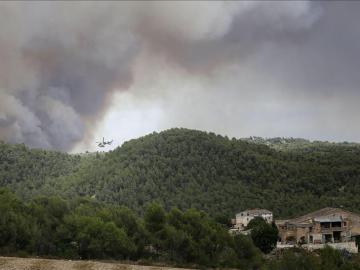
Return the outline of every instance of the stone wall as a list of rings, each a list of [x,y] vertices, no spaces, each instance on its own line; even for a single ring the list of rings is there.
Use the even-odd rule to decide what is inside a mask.
[[[334,249],[343,250],[343,249],[348,251],[351,253],[358,253],[358,247],[355,242],[351,241],[353,242],[332,243],[322,244],[306,244],[302,245],[302,247],[307,249],[310,250],[320,249],[325,247],[327,245],[334,248]]]
[[[305,244],[300,247],[307,249],[311,251],[318,249],[324,248],[327,245],[334,248],[335,249],[342,250],[346,250],[351,253],[358,253],[358,247],[354,241],[350,242],[337,243],[319,244]],[[289,248],[298,247],[297,245],[285,244],[281,244],[279,241],[276,248],[281,249],[285,249]]]

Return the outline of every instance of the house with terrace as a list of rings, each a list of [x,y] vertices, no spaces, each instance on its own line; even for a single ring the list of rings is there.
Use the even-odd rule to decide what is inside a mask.
[[[276,220],[275,223],[279,231],[279,239],[278,248],[296,246],[294,245],[299,245],[311,250],[314,249],[321,248],[326,244],[339,249],[345,249],[354,253],[358,251],[355,239],[360,236],[360,215],[338,208],[333,208],[327,207],[293,219],[285,220]]]

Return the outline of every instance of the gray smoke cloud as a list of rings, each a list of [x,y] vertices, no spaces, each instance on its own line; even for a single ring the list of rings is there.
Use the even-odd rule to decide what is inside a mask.
[[[91,123],[95,123],[104,112],[109,97],[114,88],[126,89],[131,82],[131,63],[138,49],[132,34],[129,30],[127,22],[122,19],[124,12],[115,13],[108,5],[77,3],[57,3],[36,2],[32,3],[0,3],[0,59],[0,138],[10,142],[24,143],[32,147],[41,147],[68,150],[78,141],[83,140],[92,127]]]
[[[303,1],[281,2],[258,1],[220,2],[180,2],[136,2],[0,2],[0,139],[13,143],[24,143],[30,146],[64,150],[69,151],[78,143],[91,137],[112,103],[113,94],[117,91],[126,91],[142,84],[141,69],[155,75],[166,70],[179,71],[186,81],[186,74],[193,76],[203,85],[209,86],[209,91],[202,93],[198,92],[193,96],[212,95],[207,102],[199,101],[198,110],[207,111],[214,99],[228,101],[230,108],[235,106],[231,102],[241,103],[246,109],[246,98],[250,96],[254,99],[270,93],[276,95],[283,89],[282,98],[290,103],[293,94],[304,101],[322,101],[326,96],[341,92],[352,99],[358,94],[357,86],[359,82],[357,53],[359,46],[358,13],[360,5],[356,3],[346,4]],[[181,124],[192,127],[208,121],[195,115],[205,116],[193,107],[184,109],[178,102],[171,110],[172,119],[165,120],[174,126]],[[137,89],[134,94],[140,99],[156,100],[173,94],[175,99],[189,93],[160,89],[161,82],[155,80],[151,93]],[[233,108],[232,113],[218,114],[218,122],[222,122],[221,132],[233,134],[234,118],[241,118],[243,112]],[[195,116],[185,121],[180,113],[187,110]],[[226,71],[230,69],[238,71],[231,77]],[[299,97],[302,92],[306,97]]]

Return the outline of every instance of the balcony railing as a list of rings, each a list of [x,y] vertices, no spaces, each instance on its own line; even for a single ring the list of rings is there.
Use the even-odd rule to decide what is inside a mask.
[[[346,231],[346,228],[342,227],[333,227],[329,228],[321,228],[321,233],[327,233],[331,234],[333,232],[341,232]]]

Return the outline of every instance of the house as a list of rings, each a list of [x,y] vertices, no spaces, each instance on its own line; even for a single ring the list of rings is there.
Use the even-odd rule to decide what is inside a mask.
[[[276,220],[275,223],[279,231],[279,242],[278,247],[296,245],[302,245],[306,248],[313,249],[320,248],[327,243],[335,248],[347,249],[351,252],[357,252],[355,238],[360,235],[360,215],[341,209],[328,207],[310,213],[297,218],[286,220]]]
[[[229,230],[233,232],[245,230],[249,222],[256,217],[262,217],[266,222],[271,223],[273,220],[273,215],[271,211],[264,209],[260,209],[257,208],[253,209],[249,209],[236,214],[235,219],[232,219],[232,228]]]

